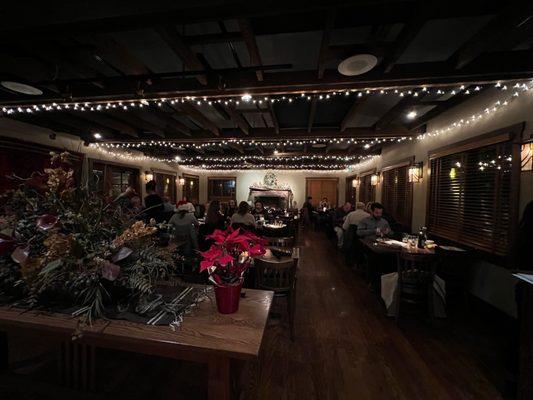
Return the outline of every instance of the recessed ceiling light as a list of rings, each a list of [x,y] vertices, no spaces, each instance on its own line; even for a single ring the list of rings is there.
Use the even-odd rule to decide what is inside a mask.
[[[252,96],[250,94],[246,93],[240,98],[244,101],[247,102],[249,102],[252,98]]]
[[[97,132],[93,134],[94,138],[97,139],[102,139],[103,135]]]
[[[413,110],[408,113],[407,114],[407,118],[413,120],[411,119],[415,119],[417,116],[417,112]]]
[[[377,59],[374,55],[368,54],[360,54],[348,58],[341,62],[338,67],[338,71],[343,75],[348,76],[354,76],[363,74],[369,71],[377,65]]]
[[[37,88],[23,83],[12,81],[0,81],[0,85],[9,90],[13,92],[29,95],[37,96],[43,94],[43,91]]]
[[[276,148],[274,151],[275,156],[276,155],[280,153],[279,152]]]

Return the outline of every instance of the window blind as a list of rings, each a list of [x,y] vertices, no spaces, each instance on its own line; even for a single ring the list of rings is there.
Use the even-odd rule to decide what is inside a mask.
[[[431,159],[430,192],[428,208],[428,228],[431,233],[494,255],[505,256],[508,251],[511,208],[511,172],[512,142],[504,142]]]
[[[362,176],[360,177],[359,196],[359,201],[364,203],[373,202],[374,200],[374,188],[371,184],[371,174],[367,174],[369,175]]]
[[[382,173],[383,178],[382,183],[382,203],[388,213],[400,224],[407,229],[411,227],[412,193],[412,183],[409,182],[408,175],[409,165],[398,167],[387,170]]]

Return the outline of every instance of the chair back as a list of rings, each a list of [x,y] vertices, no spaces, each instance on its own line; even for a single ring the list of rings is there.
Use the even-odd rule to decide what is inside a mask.
[[[293,290],[295,285],[295,278],[298,261],[296,258],[288,258],[280,261],[276,260],[255,259],[254,261],[256,272],[256,286],[260,289],[272,290],[277,293],[280,292],[285,292]]]
[[[283,247],[292,248],[295,244],[295,239],[293,236],[287,237],[270,237],[264,236],[270,246]]]
[[[402,251],[397,254],[397,269],[399,281],[406,287],[413,287],[432,283],[434,278],[436,267],[436,259],[435,255],[431,254],[411,253]]]

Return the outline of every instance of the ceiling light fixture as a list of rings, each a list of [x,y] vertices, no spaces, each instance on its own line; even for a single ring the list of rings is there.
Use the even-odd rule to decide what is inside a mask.
[[[407,118],[411,120],[415,119],[417,116],[417,112],[413,110],[408,113],[407,114]]]
[[[43,91],[33,86],[28,85],[23,83],[12,81],[1,81],[0,84],[2,86],[10,91],[22,94],[35,96],[42,95]]]
[[[93,137],[96,139],[102,139],[103,135],[97,132],[93,134]]]
[[[242,101],[249,102],[252,98],[251,94],[245,93],[241,98]]]
[[[339,64],[338,69],[339,73],[346,76],[354,76],[363,74],[369,71],[374,68],[377,64],[377,59],[374,55],[370,54],[360,54],[348,58],[343,61]]]

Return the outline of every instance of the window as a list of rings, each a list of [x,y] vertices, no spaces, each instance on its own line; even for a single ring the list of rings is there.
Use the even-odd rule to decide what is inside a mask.
[[[236,177],[232,177],[228,178],[208,178],[208,201],[216,200],[223,201],[223,202],[236,199]]]
[[[183,196],[187,198],[188,201],[194,204],[199,204],[199,176],[185,175],[183,177],[185,182],[183,188]]]
[[[412,183],[409,183],[408,174],[409,164],[384,170],[382,173],[382,203],[389,214],[400,224],[408,230],[411,228],[412,202]]]
[[[99,162],[92,162],[91,170],[92,172],[90,183],[92,191],[108,196],[116,197],[125,191],[128,186],[132,186],[136,191],[136,192],[140,194],[139,173],[138,169],[126,167],[118,165]]]
[[[158,194],[169,199],[171,203],[176,201],[176,176],[171,174],[159,173],[157,172],[154,174],[157,188],[156,190]]]
[[[364,203],[373,202],[375,197],[375,192],[374,187],[371,183],[371,178],[372,174],[368,174],[360,176],[359,191],[359,201]]]
[[[355,175],[353,176],[347,177],[345,183],[345,201],[350,203],[355,204],[356,200],[356,190],[357,190],[353,185],[354,180],[358,177]]]
[[[508,251],[512,221],[513,195],[511,187],[513,143],[507,141],[476,148],[467,149],[456,153],[432,158],[429,188],[428,227],[430,233],[497,256],[505,256]]]

